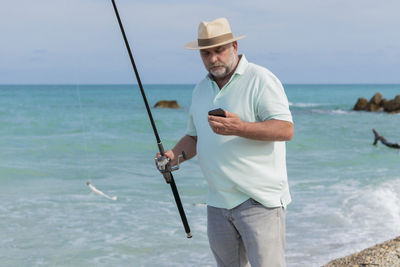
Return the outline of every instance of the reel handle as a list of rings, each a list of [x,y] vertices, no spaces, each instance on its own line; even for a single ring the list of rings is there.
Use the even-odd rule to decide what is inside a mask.
[[[182,158],[185,160],[186,160],[186,154],[183,150],[182,152],[179,156],[178,154],[177,165],[176,165],[171,168],[171,171],[175,171],[179,169],[180,167],[180,162]]]

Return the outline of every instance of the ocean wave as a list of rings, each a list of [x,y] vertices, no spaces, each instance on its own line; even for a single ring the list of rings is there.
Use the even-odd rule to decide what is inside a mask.
[[[400,206],[397,204],[400,203],[400,179],[397,180],[386,182],[378,186],[374,185],[370,185],[363,189],[357,191],[351,196],[344,200],[344,205],[349,206],[349,208],[347,216],[356,220],[361,217],[365,226],[385,226],[386,229],[395,232],[400,224]]]
[[[315,107],[320,106],[323,104],[313,103],[295,103],[289,102],[289,106],[294,107],[302,107],[300,108]]]
[[[312,113],[323,114],[350,114],[355,112],[351,110],[334,109],[336,110],[326,109],[312,109],[311,111]]]
[[[398,235],[398,225],[400,225],[400,184],[400,177],[387,181],[364,185],[356,180],[348,180],[347,182],[330,185],[326,185],[322,188],[314,187],[307,193],[309,197],[318,196],[318,201],[307,200],[299,210],[289,210],[292,217],[288,217],[288,262],[298,262],[292,266],[302,266],[306,264],[298,264],[299,260],[305,259],[306,254],[300,255],[304,252],[296,248],[302,244],[304,250],[304,243],[317,245],[307,245],[308,253],[314,255],[315,265],[307,264],[307,266],[320,266],[331,259],[350,254]],[[298,237],[300,232],[307,232],[307,236]],[[294,216],[297,222],[292,221]]]
[[[310,115],[314,114],[329,115],[347,115],[355,113],[356,111],[341,109],[324,109],[320,108],[304,109],[300,108],[302,109],[292,109],[292,113],[295,114],[303,114]]]
[[[356,230],[366,233],[373,229],[377,230],[381,228],[387,232],[395,233],[400,222],[400,206],[397,204],[400,203],[400,177],[396,179],[379,183],[379,182],[366,185],[362,185],[357,180],[348,181],[347,183],[334,185],[326,189],[333,195],[338,195],[334,198],[330,198],[329,202],[334,201],[335,205],[330,204],[322,209],[331,209],[328,213],[335,211],[342,221],[343,225],[350,226]]]

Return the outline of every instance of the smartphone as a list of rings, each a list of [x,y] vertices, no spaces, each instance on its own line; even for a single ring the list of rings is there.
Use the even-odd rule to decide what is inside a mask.
[[[211,109],[208,113],[208,115],[223,117],[226,117],[225,114],[224,110],[220,108],[212,110]]]

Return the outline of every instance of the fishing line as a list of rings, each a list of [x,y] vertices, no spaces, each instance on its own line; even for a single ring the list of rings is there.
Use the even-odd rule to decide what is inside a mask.
[[[84,138],[84,148],[86,161],[88,162],[88,141],[89,137],[92,141],[93,139],[91,135],[89,136],[87,124],[85,119],[83,115],[81,99],[80,84],[76,82],[76,93],[78,98],[79,110],[80,117],[82,128],[83,126]],[[89,168],[86,168],[86,176],[87,180],[86,184],[93,192],[110,200],[112,200],[116,201],[117,197],[115,196],[111,197],[104,193],[100,190],[95,187],[91,184],[90,180],[92,180],[90,177],[90,173]]]
[[[81,122],[82,128],[83,126],[84,140],[84,147],[86,161],[88,158],[88,149],[87,140],[89,137],[87,131],[87,129],[84,117],[83,116],[80,91],[80,86],[77,82],[76,87],[76,93],[78,98],[79,112]],[[86,175],[88,179],[90,176],[90,174],[89,169],[86,169],[87,175]]]

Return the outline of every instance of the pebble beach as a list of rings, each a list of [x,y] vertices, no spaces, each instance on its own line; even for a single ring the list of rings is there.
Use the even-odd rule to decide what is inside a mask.
[[[377,267],[375,266],[384,267],[400,267],[400,235],[398,237],[380,244],[371,247],[361,251],[345,257],[336,259],[323,266],[324,267]]]

